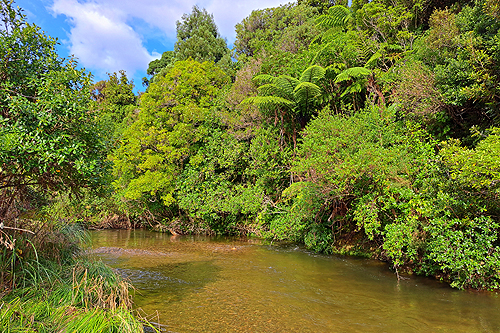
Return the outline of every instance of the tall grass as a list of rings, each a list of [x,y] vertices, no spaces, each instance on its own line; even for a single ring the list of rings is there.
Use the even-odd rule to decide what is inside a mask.
[[[134,317],[131,309],[132,301],[129,292],[132,286],[114,273],[112,269],[100,262],[89,259],[81,251],[88,234],[77,225],[62,222],[52,223],[47,221],[23,220],[15,220],[8,227],[0,230],[0,310],[0,332],[143,332],[143,325],[148,326],[155,330],[153,326],[146,323],[142,323]]]
[[[144,332],[143,324],[136,320],[131,312],[124,309],[108,311],[99,308],[90,310],[83,309],[67,305],[58,307],[54,307],[49,301],[28,300],[28,301],[17,298],[9,302],[0,304],[0,330],[2,333],[19,332],[66,332],[85,333],[83,332],[95,333],[104,332],[129,333]],[[154,330],[154,326],[148,325],[150,327]]]
[[[87,240],[87,234],[82,228],[75,224],[69,224],[62,222],[54,222],[43,220],[17,219],[11,221],[0,230],[0,285],[7,289],[24,288],[29,284],[45,278],[47,274],[47,267],[55,263],[59,266],[71,264],[76,256],[80,253],[82,246]]]

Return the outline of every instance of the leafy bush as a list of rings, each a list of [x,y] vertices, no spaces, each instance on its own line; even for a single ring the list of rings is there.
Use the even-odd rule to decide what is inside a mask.
[[[428,239],[426,243],[426,259],[427,263],[422,266],[426,268],[436,268],[448,275],[452,287],[495,290],[500,288],[500,248],[498,244],[498,232],[500,225],[489,217],[458,219],[435,218],[423,230],[428,233]]]
[[[268,237],[304,242],[311,249],[330,252],[343,245],[347,239],[364,242],[366,246],[380,249],[380,255],[390,261],[397,273],[404,271],[439,276],[459,288],[498,289],[500,267],[498,241],[497,203],[497,169],[496,164],[498,133],[496,129],[473,150],[459,147],[456,141],[445,145],[439,156],[437,152],[437,144],[417,125],[396,120],[395,109],[370,108],[350,117],[329,114],[326,110],[306,128],[292,171],[299,180],[283,191],[281,201],[262,221],[268,229]]]

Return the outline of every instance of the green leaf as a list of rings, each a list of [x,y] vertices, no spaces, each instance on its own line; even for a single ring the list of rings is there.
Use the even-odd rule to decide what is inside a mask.
[[[326,70],[320,66],[316,65],[313,65],[306,69],[302,74],[300,80],[301,82],[305,82],[316,83],[320,80],[325,76]]]
[[[244,104],[254,104],[264,109],[273,109],[281,107],[284,107],[292,110],[295,104],[294,102],[280,97],[274,96],[258,96],[256,97],[250,97],[241,102]]]
[[[313,83],[307,82],[302,82],[295,88],[294,93],[295,97],[298,102],[303,105],[310,104],[311,104],[316,97],[320,96],[322,91],[321,88]]]
[[[382,57],[382,55],[378,50],[376,53],[372,55],[368,61],[366,62],[365,67],[366,68],[371,68],[375,66],[376,66],[377,61]]]
[[[344,6],[340,5],[334,5],[328,9],[328,14],[319,16],[315,21],[316,25],[328,28],[335,27],[342,27],[346,26],[349,20],[351,19],[352,15],[349,9]]]
[[[371,71],[368,69],[364,67],[353,67],[345,70],[338,75],[335,80],[335,83],[339,83],[344,81],[348,81],[360,78],[363,78],[367,76],[371,75]]]
[[[273,83],[275,79],[275,77],[271,75],[266,74],[262,74],[254,77],[252,80],[254,83],[255,84],[259,86],[265,84]]]
[[[275,85],[281,89],[284,93],[281,97],[291,100],[293,100],[293,92],[295,88],[300,81],[297,79],[287,75],[283,75],[278,77],[275,79]]]

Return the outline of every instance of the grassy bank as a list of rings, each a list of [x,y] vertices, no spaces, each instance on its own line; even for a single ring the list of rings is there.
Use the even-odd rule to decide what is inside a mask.
[[[142,332],[146,326],[154,331],[154,327],[135,315],[132,310],[131,285],[119,277],[112,269],[100,262],[86,256],[82,250],[88,234],[75,224],[57,223],[29,220],[16,220],[0,229],[1,246],[0,251],[0,332]]]

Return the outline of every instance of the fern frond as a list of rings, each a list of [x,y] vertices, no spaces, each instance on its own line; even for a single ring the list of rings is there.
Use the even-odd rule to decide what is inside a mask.
[[[295,95],[295,99],[300,109],[305,113],[309,113],[312,106],[314,106],[317,101],[317,99],[321,94],[322,91],[320,87],[313,83],[309,82],[301,82],[295,89],[294,93]]]
[[[325,76],[326,70],[320,66],[316,65],[313,65],[306,69],[302,74],[300,80],[302,82],[308,82],[315,83],[317,82]]]
[[[365,77],[370,75],[371,71],[368,69],[364,67],[353,67],[345,70],[338,75],[337,76],[335,80],[335,83],[357,79]]]
[[[244,105],[247,104],[252,104],[256,105],[260,108],[270,110],[280,107],[288,108],[289,109],[293,109],[295,103],[286,99],[280,97],[274,96],[259,96],[255,97],[250,97],[245,99],[240,103]]]
[[[315,64],[319,56],[329,45],[329,43],[327,44],[315,54],[314,58],[311,60],[310,65],[311,65]]]
[[[266,74],[262,74],[255,76],[252,80],[253,83],[259,86],[264,84],[273,83],[276,78],[274,76]]]
[[[323,37],[322,39],[322,34],[319,34],[311,40],[310,45],[311,46],[317,43],[320,44],[321,44]]]
[[[360,63],[364,62],[370,57],[373,52],[374,51],[367,47],[366,46],[362,41],[358,41],[360,42],[355,42],[355,45],[357,53],[358,53],[357,58]]]
[[[320,87],[313,83],[307,82],[302,82],[295,88],[294,93],[297,101],[300,101],[304,99],[310,98],[314,98],[320,95],[322,91]]]
[[[328,14],[319,16],[315,21],[316,25],[319,26],[328,28],[335,27],[345,27],[350,19],[352,15],[349,9],[341,5],[334,5],[328,9]]]
[[[395,44],[388,44],[384,46],[384,51],[388,53],[399,53],[403,51],[403,49],[401,45]]]
[[[321,27],[330,28],[335,26],[339,26],[335,23],[337,23],[335,19],[328,15],[323,14],[317,18],[316,18],[315,22],[316,26]]]
[[[343,32],[342,31],[341,27],[333,27],[329,29],[322,34],[322,38],[327,41],[333,41],[340,35],[338,34]]]
[[[366,32],[362,32],[361,31],[359,37],[354,40],[353,43],[355,47],[358,54],[357,57],[359,61],[363,63],[373,54],[374,50],[370,47],[369,43],[366,43],[366,40],[370,38],[370,35]]]
[[[348,94],[354,93],[358,93],[362,91],[365,87],[366,82],[365,80],[361,80],[355,82],[348,87],[346,89],[340,96],[341,98],[347,95]]]
[[[364,67],[367,68],[373,68],[376,64],[378,60],[379,59],[383,56],[382,55],[378,50],[376,53],[372,55],[368,61],[366,63]]]
[[[331,43],[326,43],[323,48],[320,49],[316,54],[312,60],[310,64],[311,65],[315,64],[317,60],[317,59],[321,54],[323,51],[330,47],[332,43],[330,42]],[[311,43],[312,45],[312,42]]]
[[[329,15],[333,17],[342,16],[340,15],[346,16],[350,14],[350,9],[342,5],[335,5],[328,8],[328,15]]]
[[[257,88],[259,95],[264,96],[268,96],[277,95],[283,98],[284,92],[278,88],[275,84],[269,83],[271,84],[265,84]]]
[[[274,83],[280,90],[284,92],[284,95],[279,96],[290,100],[294,99],[294,93],[293,93],[295,88],[300,82],[299,80],[293,77],[286,75],[281,75],[276,79]]]

